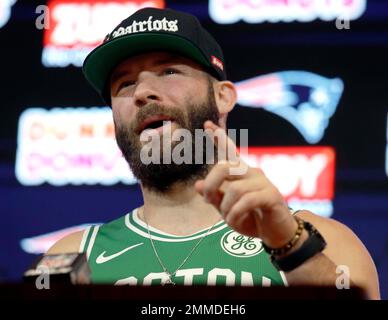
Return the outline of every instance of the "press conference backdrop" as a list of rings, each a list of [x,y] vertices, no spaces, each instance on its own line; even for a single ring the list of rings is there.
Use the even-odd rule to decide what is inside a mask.
[[[141,1],[65,0],[35,2],[0,0],[1,125],[0,130],[0,224],[0,281],[17,281],[36,256],[65,234],[92,224],[105,222],[123,215],[142,203],[140,190],[115,144],[110,110],[84,80],[80,67],[86,54],[101,41],[108,31],[131,12],[144,5],[172,8],[194,13],[224,47],[228,77],[237,84],[238,103],[229,117],[228,128],[237,130],[236,142],[242,142],[239,129],[248,129],[249,151],[245,158],[253,166],[261,167],[283,194],[294,209],[307,208],[323,216],[331,216],[352,228],[371,252],[379,273],[382,297],[388,299],[388,82],[388,1],[357,0],[349,1],[311,1],[307,4],[302,1]]]

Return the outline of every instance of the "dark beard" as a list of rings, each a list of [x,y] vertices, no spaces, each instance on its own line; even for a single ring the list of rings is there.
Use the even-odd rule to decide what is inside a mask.
[[[199,105],[195,105],[188,102],[186,104],[185,109],[174,107],[167,107],[155,103],[146,105],[139,110],[135,120],[129,128],[120,125],[115,122],[115,130],[117,143],[119,147],[130,167],[134,175],[142,184],[146,188],[158,193],[164,193],[168,192],[172,185],[177,183],[190,184],[194,182],[198,179],[204,178],[208,172],[213,159],[207,159],[206,150],[211,147],[215,155],[216,149],[213,144],[209,145],[209,140],[205,139],[203,146],[203,161],[200,163],[195,163],[195,129],[203,129],[203,125],[206,120],[210,120],[218,125],[219,119],[219,114],[215,99],[213,88],[209,81],[208,96],[207,101]],[[190,132],[192,139],[192,163],[175,164],[172,160],[170,164],[163,164],[163,148],[161,148],[160,164],[151,163],[145,165],[140,158],[140,152],[143,146],[140,141],[140,137],[135,130],[140,123],[152,115],[165,115],[174,118],[180,129],[186,129]],[[181,142],[179,141],[171,143],[171,151],[173,151],[175,146]]]

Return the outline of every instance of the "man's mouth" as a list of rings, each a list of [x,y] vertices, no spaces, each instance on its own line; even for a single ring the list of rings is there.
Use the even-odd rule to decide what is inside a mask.
[[[139,135],[146,130],[153,130],[162,131],[164,127],[171,126],[175,121],[174,119],[169,116],[159,115],[155,115],[157,116],[152,116],[143,121],[139,126],[137,130],[136,130]]]

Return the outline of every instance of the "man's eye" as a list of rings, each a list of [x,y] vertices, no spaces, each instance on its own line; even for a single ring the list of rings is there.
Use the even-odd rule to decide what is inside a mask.
[[[126,81],[121,82],[119,86],[118,87],[118,91],[124,88],[131,86],[135,84],[135,81],[128,80]]]
[[[179,71],[173,68],[166,68],[168,69],[164,69],[163,74],[166,75],[171,75],[179,73]]]

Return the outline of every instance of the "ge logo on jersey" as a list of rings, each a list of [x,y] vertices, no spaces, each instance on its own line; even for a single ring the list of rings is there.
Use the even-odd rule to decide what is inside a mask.
[[[260,253],[263,249],[261,242],[259,239],[242,235],[237,232],[233,231],[228,231],[230,232],[225,233],[221,240],[221,246],[224,251],[230,255],[237,257],[251,257],[256,255]]]

